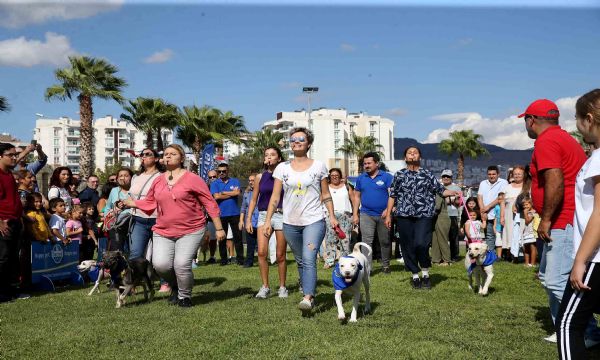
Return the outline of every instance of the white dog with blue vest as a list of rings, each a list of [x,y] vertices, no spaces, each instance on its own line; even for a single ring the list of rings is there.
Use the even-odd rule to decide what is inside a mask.
[[[477,290],[478,294],[483,296],[487,296],[491,282],[494,276],[493,264],[496,260],[497,256],[494,250],[489,250],[486,244],[479,241],[468,244],[468,252],[465,257],[465,266],[467,270],[469,285],[469,289],[473,290]],[[475,285],[473,285],[473,275],[475,275]]]
[[[338,320],[345,320],[346,316],[343,308],[342,297],[342,292],[351,292],[353,295],[353,306],[349,322],[357,322],[357,311],[360,299],[360,288],[362,283],[365,288],[365,301],[364,314],[371,312],[370,297],[370,276],[371,264],[368,259],[372,251],[371,247],[367,243],[360,242],[354,245],[353,251],[350,255],[341,257],[333,269],[332,278],[335,290],[335,299],[338,311]],[[360,249],[362,247],[366,248],[368,251],[367,257],[362,253]]]

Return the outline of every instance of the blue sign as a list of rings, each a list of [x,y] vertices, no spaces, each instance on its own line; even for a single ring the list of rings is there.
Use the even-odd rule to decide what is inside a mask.
[[[67,245],[60,243],[53,244],[49,243],[43,243],[35,241],[31,246],[32,283],[51,290],[55,289],[52,283],[55,280],[62,280],[67,279],[79,284],[81,276],[79,274],[77,267],[79,260],[79,242],[72,242]]]
[[[200,171],[199,176],[207,182],[208,182],[208,172],[214,168],[215,150],[214,144],[210,143],[210,144],[205,145],[201,154],[200,165],[199,167]]]

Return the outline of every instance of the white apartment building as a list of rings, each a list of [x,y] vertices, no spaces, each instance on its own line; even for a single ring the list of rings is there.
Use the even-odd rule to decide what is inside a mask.
[[[139,131],[127,121],[108,116],[94,120],[93,124],[94,134],[94,148],[95,168],[104,169],[106,165],[111,165],[120,160],[124,166],[133,167],[140,165],[138,160],[125,150],[133,150],[137,153],[141,151],[145,144],[145,133]],[[61,117],[57,119],[37,118],[34,137],[43,148],[48,157],[48,164],[52,166],[68,166],[75,173],[79,173],[79,162],[81,149],[80,138],[80,121],[65,117]],[[173,142],[173,133],[169,129],[162,132],[164,144],[169,144]]]
[[[328,168],[336,167],[341,168],[346,175],[353,176],[358,176],[358,161],[355,156],[346,155],[338,149],[354,134],[360,136],[373,136],[382,147],[380,151],[384,154],[383,161],[393,160],[394,122],[390,119],[379,116],[368,115],[362,112],[358,113],[350,113],[344,109],[327,109],[323,108],[312,111],[309,120],[308,111],[278,112],[275,120],[263,123],[263,128],[285,133],[285,141],[288,142],[288,132],[291,128],[300,126],[310,128],[316,136],[310,152],[310,156],[325,163]],[[294,157],[288,146],[284,151],[287,158]]]

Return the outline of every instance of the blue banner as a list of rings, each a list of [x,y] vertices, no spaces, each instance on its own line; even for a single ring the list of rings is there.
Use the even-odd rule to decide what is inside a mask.
[[[72,242],[67,245],[60,243],[53,244],[34,241],[31,246],[32,282],[34,284],[44,281],[47,279],[53,280],[62,279],[68,279],[72,277],[74,273],[78,273],[77,267],[79,260],[79,242]]]
[[[214,168],[215,149],[214,144],[210,143],[210,144],[205,145],[201,154],[199,170],[200,171],[199,176],[207,182],[208,182],[208,172]]]

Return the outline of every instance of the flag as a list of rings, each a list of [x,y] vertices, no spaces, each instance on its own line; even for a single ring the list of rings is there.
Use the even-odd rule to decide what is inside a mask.
[[[208,181],[208,172],[214,168],[215,150],[214,144],[211,143],[204,146],[203,150],[202,150],[199,169],[199,173],[200,177],[207,181]]]

